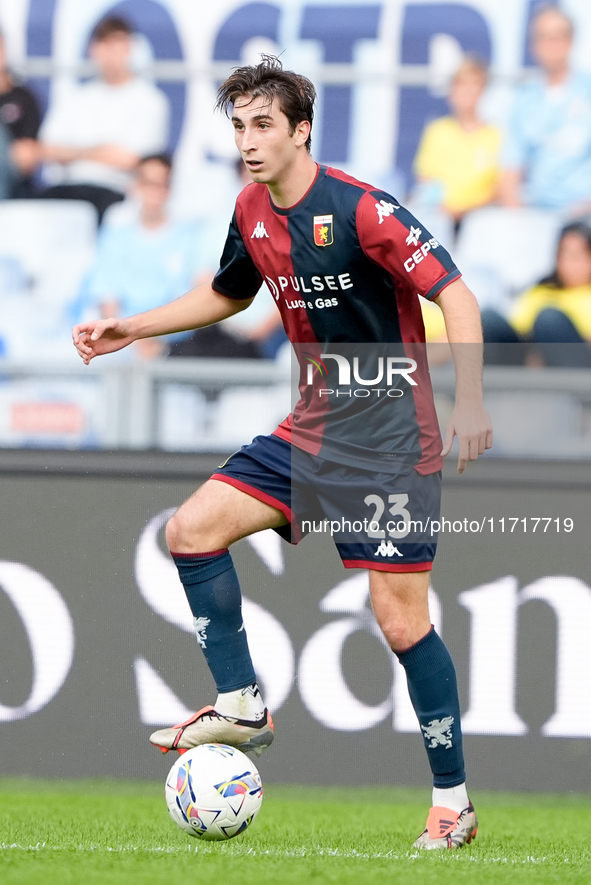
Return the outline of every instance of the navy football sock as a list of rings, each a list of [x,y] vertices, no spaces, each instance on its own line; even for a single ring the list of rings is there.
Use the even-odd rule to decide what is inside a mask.
[[[433,627],[428,633],[408,650],[397,655],[406,672],[410,697],[421,727],[435,787],[452,787],[465,782],[465,775],[460,722],[460,711],[455,670],[450,654]]]
[[[242,618],[240,586],[230,553],[226,550],[201,554],[172,554],[192,612],[197,640],[203,651],[219,692],[223,693],[243,688],[256,682],[256,676],[254,671]]]

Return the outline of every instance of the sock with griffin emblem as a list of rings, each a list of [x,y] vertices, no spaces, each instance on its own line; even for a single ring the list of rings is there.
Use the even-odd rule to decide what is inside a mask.
[[[428,634],[404,652],[396,654],[406,672],[410,697],[419,722],[433,777],[433,785],[437,788],[450,788],[464,783],[465,777],[460,720],[460,711],[455,670],[450,654],[433,626]]]
[[[200,554],[172,554],[192,612],[196,638],[203,651],[219,693],[224,694],[256,686],[256,678],[250,654],[242,617],[241,594],[238,578],[228,549]]]

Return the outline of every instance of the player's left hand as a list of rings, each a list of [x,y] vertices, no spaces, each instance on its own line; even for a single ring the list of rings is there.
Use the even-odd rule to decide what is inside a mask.
[[[457,436],[459,447],[458,465],[457,469],[459,474],[463,473],[468,462],[476,459],[492,446],[493,438],[492,424],[484,406],[481,402],[477,404],[456,404],[448,425],[443,448],[441,453],[444,457],[450,452],[453,442],[454,436]]]

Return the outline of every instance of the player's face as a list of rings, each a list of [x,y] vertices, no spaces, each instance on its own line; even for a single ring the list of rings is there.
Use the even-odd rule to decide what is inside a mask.
[[[252,98],[245,96],[239,98],[234,106],[232,120],[235,132],[235,141],[244,162],[253,180],[270,185],[279,185],[289,176],[295,165],[301,148],[305,143],[309,129],[307,123],[299,124],[294,132],[290,132],[290,123],[274,99],[270,104],[265,97]]]

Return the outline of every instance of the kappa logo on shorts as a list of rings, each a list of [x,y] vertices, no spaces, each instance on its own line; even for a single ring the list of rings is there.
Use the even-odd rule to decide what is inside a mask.
[[[403,555],[398,549],[397,547],[393,545],[392,541],[387,541],[389,542],[382,541],[376,551],[375,556],[392,557],[390,556],[396,555],[402,557]]]
[[[333,215],[314,216],[313,220],[314,228],[314,243],[318,246],[324,247],[333,244],[334,240],[333,235]]]

